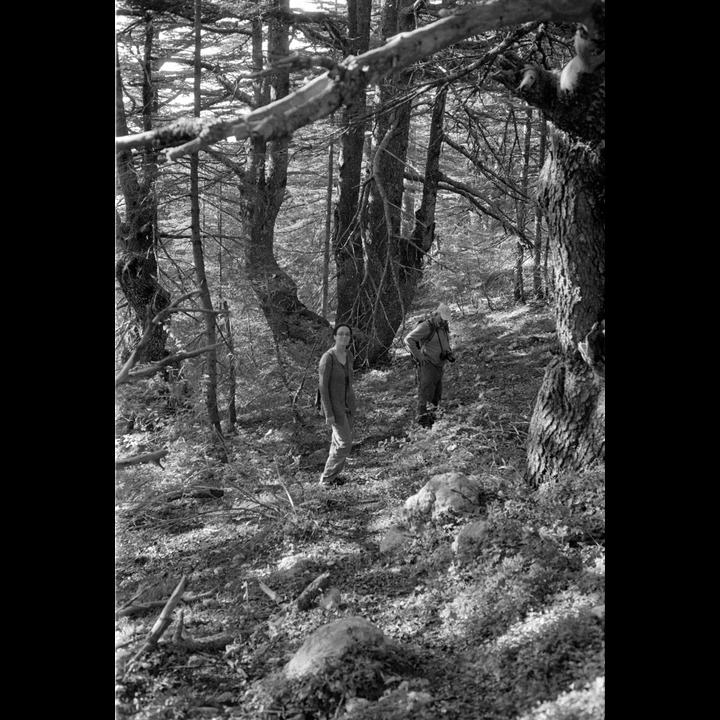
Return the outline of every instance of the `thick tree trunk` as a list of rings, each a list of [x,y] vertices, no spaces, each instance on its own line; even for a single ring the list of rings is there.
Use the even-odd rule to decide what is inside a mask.
[[[585,360],[579,345],[603,323],[605,315],[605,256],[604,161],[601,151],[594,151],[582,143],[570,140],[558,132],[543,172],[539,196],[548,219],[549,235],[552,239],[556,294],[555,299],[557,330],[561,353],[552,361],[547,369],[530,424],[527,475],[531,484],[554,479],[562,472],[580,470],[604,463],[605,433],[604,324],[602,338],[602,374]]]
[[[268,143],[258,138],[253,138],[250,167],[241,190],[242,215],[245,219],[245,265],[252,288],[274,336],[278,340],[296,340],[315,346],[317,333],[328,327],[327,321],[309,309],[299,300],[296,283],[278,264],[274,254],[274,228],[284,197],[287,181],[289,136]],[[269,61],[274,62],[289,54],[288,14],[289,0],[273,0],[272,5],[281,12],[270,17],[267,51]],[[289,73],[280,67],[270,75],[270,85],[266,80],[256,88],[256,100],[258,107],[287,95],[289,88]],[[253,28],[253,65],[256,72],[263,70],[263,39],[262,28],[258,19]]]
[[[358,331],[358,342],[363,333],[353,312],[354,299],[360,295],[364,272],[364,262],[359,212],[361,205],[361,193],[365,193],[361,178],[365,144],[366,90],[363,86],[349,101],[342,115],[341,157],[339,163],[339,195],[335,210],[332,243],[337,270],[337,321],[351,323]],[[348,0],[348,33],[352,55],[359,55],[367,51],[369,46],[370,17],[372,5],[371,0]]]
[[[351,215],[352,201],[338,208],[339,231],[335,239],[340,241],[338,292],[338,318],[356,327],[356,349],[359,362],[371,366],[388,361],[391,345],[413,298],[422,273],[423,258],[434,239],[434,210],[437,187],[437,165],[442,135],[442,112],[439,113],[439,134],[428,153],[428,169],[422,204],[416,215],[415,228],[411,237],[402,237],[401,209],[403,201],[405,163],[408,151],[411,110],[411,100],[398,104],[398,100],[408,88],[412,78],[409,72],[403,72],[381,83],[380,110],[376,118],[375,145],[369,165],[368,200],[358,205],[365,213],[360,227],[356,221],[357,211]],[[387,38],[414,28],[410,0],[391,0],[383,6],[383,36]],[[355,174],[349,176],[352,182],[359,181],[360,141],[353,146],[354,154],[345,158],[355,163]],[[437,100],[444,108],[444,92]],[[390,112],[381,109],[393,107]],[[361,241],[361,229],[365,242]]]
[[[132,150],[119,151],[116,156],[117,179],[125,200],[125,218],[116,215],[116,255],[115,277],[135,317],[134,342],[138,342],[146,326],[158,312],[168,306],[170,295],[159,283],[155,247],[155,239],[157,207],[154,192],[154,183],[157,176],[156,151],[149,149],[143,149],[141,172],[136,168]],[[153,105],[151,55],[153,36],[152,20],[148,17],[146,30],[144,83],[143,90],[143,128],[150,131]],[[149,343],[141,349],[137,362],[157,362],[164,356],[167,332],[161,322],[154,328]],[[118,136],[129,135],[124,106],[122,78],[116,48],[116,119]],[[123,355],[123,361],[129,357],[134,347],[128,346]]]

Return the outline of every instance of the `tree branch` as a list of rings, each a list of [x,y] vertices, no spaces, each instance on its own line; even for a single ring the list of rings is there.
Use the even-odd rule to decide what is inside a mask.
[[[177,604],[181,599],[187,582],[187,576],[184,575],[171,595],[143,645],[131,660],[126,668],[126,672],[146,652],[153,649],[156,646],[159,639],[165,631],[171,622],[171,616],[174,609]]]
[[[549,21],[568,22],[585,20],[594,4],[603,0],[489,0],[479,5],[470,6],[421,28],[394,36],[382,47],[370,50],[356,57],[350,56],[331,70],[309,82],[293,93],[235,120],[215,122],[185,119],[156,130],[116,138],[116,148],[118,152],[132,148],[149,147],[156,149],[175,148],[166,152],[166,158],[171,161],[206,148],[233,135],[239,141],[253,137],[268,140],[281,137],[332,113],[342,105],[350,102],[363,87],[402,70],[427,56],[469,37],[502,27],[533,21]]]
[[[115,383],[116,387],[121,384],[152,376],[167,366],[171,365],[186,359],[191,358],[218,348],[224,343],[219,342],[212,345],[203,347],[194,351],[182,352],[169,356],[161,361],[147,366],[139,370],[129,371],[122,376],[122,372],[116,376]]]
[[[160,461],[163,458],[170,452],[166,450],[160,450],[149,453],[141,454],[122,459],[115,460],[115,469],[122,469],[130,465],[147,463],[148,462],[153,462],[162,468],[163,467]]]
[[[199,291],[193,291],[178,298],[163,309],[146,325],[141,338],[137,345],[115,378],[115,384],[116,388],[120,383],[126,382],[131,370],[136,363],[141,350],[150,340],[155,326],[161,323],[171,314],[182,310],[179,306],[183,301],[199,293]]]

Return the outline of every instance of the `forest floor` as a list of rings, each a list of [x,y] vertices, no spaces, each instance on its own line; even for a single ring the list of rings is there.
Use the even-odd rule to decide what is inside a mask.
[[[371,719],[584,720],[604,718],[604,472],[562,480],[551,488],[528,489],[524,483],[525,445],[535,398],[555,345],[554,321],[546,306],[523,306],[484,312],[472,311],[451,321],[455,363],[446,367],[442,413],[431,430],[414,423],[415,380],[408,357],[399,353],[390,367],[358,375],[356,386],[360,407],[346,484],[329,487],[317,483],[330,436],[324,422],[306,407],[306,423],[279,423],[276,417],[240,417],[236,431],[227,437],[230,463],[214,463],[186,433],[165,434],[161,440],[170,452],[162,467],[141,464],[116,473],[116,717],[120,720],[220,718]],[[404,650],[380,671],[356,668],[277,688],[272,681],[314,629],[343,616],[360,616],[373,623]],[[454,471],[478,478],[486,494],[483,515],[490,523],[486,542],[472,557],[458,557],[451,547],[463,517],[418,526],[408,522],[403,504],[435,475]],[[340,593],[340,607],[299,609],[292,601],[322,572]],[[156,647],[140,652],[169,597],[184,576],[186,591]],[[118,456],[159,444],[152,431],[118,438]],[[182,645],[179,623],[190,638],[222,637],[221,648]],[[396,530],[403,536],[400,551],[380,550],[383,539]]]

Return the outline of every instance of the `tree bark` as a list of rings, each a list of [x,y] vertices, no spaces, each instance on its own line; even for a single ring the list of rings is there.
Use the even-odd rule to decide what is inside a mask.
[[[241,213],[245,221],[246,242],[244,248],[246,268],[251,286],[275,338],[279,340],[297,340],[314,347],[317,334],[328,327],[327,321],[309,309],[299,300],[296,283],[278,264],[274,254],[274,232],[276,219],[283,201],[287,182],[289,137],[287,135],[269,143],[261,137],[253,137],[250,166],[241,190]],[[289,37],[286,23],[289,15],[270,15],[267,52],[269,60],[273,62],[289,54]],[[259,81],[256,87],[256,102],[259,107],[269,104],[271,88],[276,98],[286,97],[289,90],[289,72],[279,65],[269,80]],[[263,46],[262,27],[259,20],[253,26],[253,69],[259,73],[263,68]],[[288,8],[288,0],[273,0],[273,5],[280,10]]]
[[[203,245],[201,236],[199,198],[199,160],[197,152],[191,155],[190,172],[191,228],[193,255],[197,286],[200,292],[201,305],[204,311],[205,333],[207,344],[211,349],[207,351],[206,366],[203,381],[203,389],[209,421],[217,436],[222,437],[222,431],[217,398],[217,353],[215,348],[216,342],[216,318],[206,275]],[[195,0],[195,65],[194,88],[194,109],[196,118],[200,116],[200,74],[201,28],[200,24],[201,0]],[[224,446],[220,445],[222,457],[225,459]]]
[[[123,354],[123,360],[127,360],[133,349],[131,345],[138,343],[148,322],[169,304],[169,293],[160,285],[155,250],[157,205],[154,193],[154,184],[157,177],[157,152],[149,147],[141,151],[142,161],[138,170],[131,149],[119,149],[116,155],[117,177],[124,198],[125,216],[116,215],[116,257],[115,273],[116,279],[133,313],[135,322],[134,336]],[[143,104],[142,111],[143,127],[146,132],[152,131],[153,92],[151,59],[154,34],[152,16],[148,13],[145,17],[146,28],[143,67]],[[164,356],[167,332],[160,322],[152,330],[152,334],[137,356],[136,362],[157,361]],[[122,77],[116,46],[116,118],[118,135],[123,136],[129,133],[124,105]]]
[[[577,471],[604,463],[605,447],[605,397],[604,356],[602,377],[583,358],[579,345],[605,316],[605,274],[604,163],[602,156],[581,143],[557,133],[545,170],[539,196],[548,220],[549,234],[553,242],[553,262],[555,270],[555,307],[557,330],[561,353],[548,366],[536,403],[529,429],[527,476],[532,486],[555,478],[564,471]]]
[[[605,432],[604,324],[605,316],[605,12],[604,3],[594,3],[575,35],[576,51],[582,50],[584,59],[577,53],[559,75],[527,64],[515,55],[504,56],[501,71],[494,77],[514,93],[539,108],[556,129],[551,135],[549,153],[539,180],[538,199],[548,224],[548,237],[553,257],[553,285],[555,317],[560,353],[548,366],[535,406],[529,429],[526,477],[531,485],[553,480],[566,471],[580,471],[605,463]],[[588,364],[579,346],[602,324],[602,373],[594,360]],[[580,67],[570,86],[560,82],[566,70]]]
[[[524,197],[529,196],[529,180],[530,158],[532,127],[532,108],[527,108],[526,120],[524,131],[521,182],[521,190]],[[526,302],[524,278],[524,265],[525,255],[523,243],[518,239],[516,246],[516,266],[514,290],[514,299],[516,303],[522,304]],[[516,203],[517,226],[525,236],[528,217],[528,205],[527,201]]]
[[[424,195],[421,216],[426,226],[419,229],[420,219],[416,220],[416,229],[420,237],[403,237],[401,211],[403,199],[405,166],[409,143],[411,100],[399,100],[411,84],[411,73],[405,70],[380,83],[380,108],[376,117],[375,143],[369,168],[369,182],[367,186],[367,203],[360,202],[360,209],[364,214],[359,224],[346,216],[343,228],[353,241],[341,246],[343,254],[338,285],[338,318],[356,327],[356,356],[359,363],[371,366],[388,362],[390,348],[416,290],[421,274],[423,257],[434,237],[434,200],[430,201],[433,192]],[[410,0],[388,0],[383,7],[383,37],[387,38],[413,29],[414,21]],[[355,145],[355,161],[360,165],[360,142]],[[439,141],[432,147],[436,159],[440,146]]]
[[[533,248],[533,292],[535,300],[540,300],[547,297],[547,282],[543,283],[543,277],[548,273],[543,273],[543,259],[542,212],[539,203],[535,201],[535,228]],[[544,165],[545,159],[547,132],[547,122],[543,119],[541,123],[540,132],[539,153],[538,164],[540,168]]]
[[[365,146],[366,112],[366,90],[364,86],[350,97],[342,115],[341,157],[339,165],[339,194],[334,213],[335,220],[332,241],[333,251],[337,268],[337,319],[341,322],[349,322],[362,332],[353,316],[353,298],[359,297],[364,273],[364,262],[359,211],[365,191],[361,176]],[[349,34],[352,54],[359,55],[366,53],[369,47],[370,18],[372,5],[371,0],[349,0],[347,5]]]

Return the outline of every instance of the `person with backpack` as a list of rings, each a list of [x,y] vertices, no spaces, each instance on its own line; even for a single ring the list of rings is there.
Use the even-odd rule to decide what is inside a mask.
[[[416,421],[423,427],[431,428],[435,420],[434,410],[438,407],[442,397],[442,383],[445,363],[456,361],[450,346],[448,321],[451,317],[450,308],[444,303],[440,303],[435,311],[427,318],[418,323],[414,329],[403,340],[416,365],[418,388]],[[435,406],[428,410],[428,404]]]
[[[350,349],[353,340],[352,329],[347,324],[338,324],[333,330],[334,346],[322,355],[319,362],[319,386],[318,391],[321,410],[325,417],[326,425],[331,426],[332,431],[329,455],[319,482],[326,485],[343,483],[340,474],[344,468],[352,447],[353,429],[357,405],[354,389],[353,355]]]

